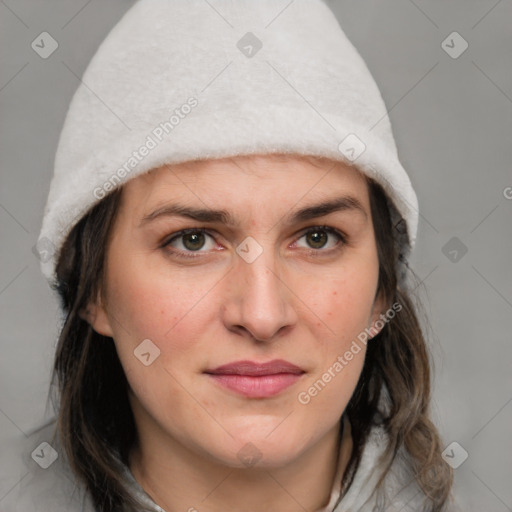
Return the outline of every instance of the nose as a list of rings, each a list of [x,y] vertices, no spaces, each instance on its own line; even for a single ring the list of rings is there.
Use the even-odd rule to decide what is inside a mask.
[[[265,251],[254,261],[250,264],[239,257],[231,271],[232,275],[228,276],[228,291],[226,299],[223,305],[223,318],[224,324],[228,330],[236,332],[246,337],[262,342],[270,342],[275,340],[286,332],[290,331],[297,321],[297,313],[293,303],[293,294],[288,285],[283,281],[279,275],[274,257]]]

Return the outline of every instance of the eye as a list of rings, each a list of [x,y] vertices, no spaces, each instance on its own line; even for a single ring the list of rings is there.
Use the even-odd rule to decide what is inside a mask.
[[[162,248],[166,249],[172,253],[177,257],[195,257],[213,250],[217,247],[215,240],[204,228],[191,228],[180,231],[174,234],[166,241],[162,244]],[[309,249],[317,253],[327,253],[333,250],[340,249],[346,242],[345,236],[333,228],[326,226],[314,226],[303,233],[301,237],[294,242],[293,246]],[[304,239],[306,246],[300,241]]]
[[[164,247],[171,247],[177,251],[175,252],[206,252],[199,249],[212,250],[216,245],[212,236],[207,233],[204,229],[188,229],[179,232],[173,236],[168,241],[164,243]]]
[[[344,236],[335,229],[325,226],[316,226],[309,229],[297,240],[296,244],[300,247],[299,240],[305,239],[307,246],[301,246],[310,249],[323,249],[327,251],[335,248],[342,243],[346,242]]]

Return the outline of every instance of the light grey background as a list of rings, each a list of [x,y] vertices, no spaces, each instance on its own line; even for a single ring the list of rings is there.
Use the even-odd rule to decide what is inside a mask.
[[[470,455],[456,471],[456,492],[468,511],[512,511],[512,335],[512,228],[512,2],[464,0],[438,2],[422,0],[333,0],[329,2],[346,33],[365,59],[382,92],[392,122],[400,156],[418,194],[421,214],[417,247],[412,264],[425,285],[422,293],[431,327],[428,333],[435,361],[434,417],[447,445],[456,440]],[[51,363],[59,321],[56,302],[39,270],[39,262],[32,250],[39,232],[58,137],[70,99],[78,85],[80,77],[100,42],[134,0],[0,0],[0,159],[0,264],[0,500],[15,488],[23,471],[22,456],[4,440],[26,435],[51,417],[44,416]],[[47,60],[32,51],[31,42],[44,31],[50,32],[60,46]],[[470,44],[467,50],[455,60],[446,53],[441,44],[455,30]]]

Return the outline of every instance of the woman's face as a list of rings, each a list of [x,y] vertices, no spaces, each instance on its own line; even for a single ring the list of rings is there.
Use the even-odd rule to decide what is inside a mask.
[[[269,467],[285,466],[334,431],[357,383],[364,361],[365,345],[356,338],[381,314],[378,300],[374,306],[378,277],[378,260],[366,180],[357,170],[324,159],[316,164],[299,157],[258,156],[196,162],[158,169],[127,182],[107,253],[104,300],[93,306],[92,325],[99,332],[113,338],[130,386],[130,398],[139,432],[150,432],[194,453],[229,466],[239,466],[252,458]]]

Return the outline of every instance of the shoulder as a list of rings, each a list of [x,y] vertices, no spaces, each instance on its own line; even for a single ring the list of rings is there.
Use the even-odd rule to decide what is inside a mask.
[[[51,422],[27,437],[22,434],[2,439],[1,452],[12,455],[12,464],[2,469],[6,479],[10,482],[9,487],[0,502],[0,512],[38,512],[42,511],[63,512],[95,512],[93,507],[85,492],[78,486],[55,436],[55,423]]]
[[[56,434],[56,424],[54,420],[25,437],[21,432],[17,435],[1,439],[0,451],[3,455],[8,451],[9,461],[2,459],[4,464],[13,462],[6,467],[2,467],[1,483],[8,482],[4,491],[0,487],[0,512],[96,512],[88,493],[75,479]],[[124,466],[124,477],[127,488],[141,506],[135,510],[126,504],[120,512],[136,512],[140,511],[163,512],[161,508],[154,504],[136,482],[128,468]]]
[[[375,426],[371,430],[363,450],[360,462],[355,471],[352,482],[348,490],[332,512],[373,512],[377,511],[396,512],[417,512],[424,509],[425,503],[425,495],[419,486],[409,465],[407,455],[404,449],[399,451],[384,479],[380,490],[376,492],[376,486],[385,467],[381,466],[380,457],[388,444],[388,437],[383,427]],[[446,512],[460,512],[460,508],[453,502],[446,510]]]
[[[389,508],[390,504],[396,505],[401,512],[421,509],[421,496],[418,492],[418,486],[407,470],[406,464],[400,453],[394,461],[384,480],[379,493],[375,490],[385,468],[380,460],[388,443],[388,437],[383,427],[374,426],[370,431],[358,465],[353,476],[351,485],[333,512],[372,512],[376,510],[394,511],[396,508]],[[416,508],[407,508],[409,505]]]

